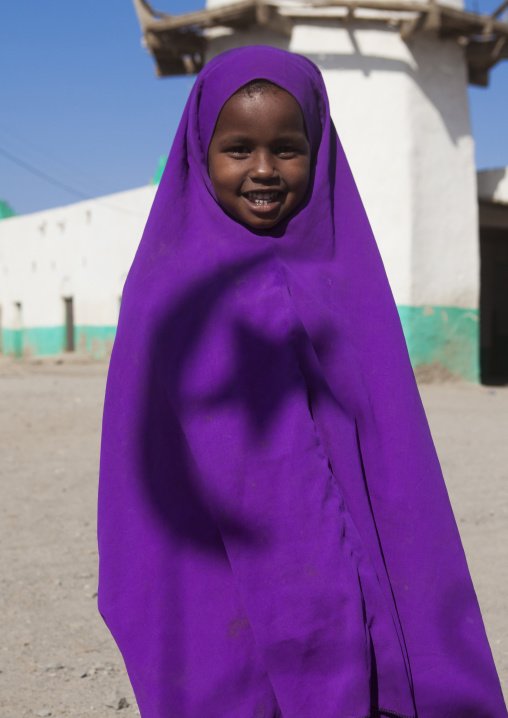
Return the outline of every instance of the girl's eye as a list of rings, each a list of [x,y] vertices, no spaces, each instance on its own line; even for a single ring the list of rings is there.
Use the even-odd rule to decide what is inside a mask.
[[[289,146],[280,146],[277,151],[277,154],[283,158],[290,158],[294,157],[297,153],[297,151],[295,147]]]
[[[228,154],[233,157],[237,158],[241,158],[245,157],[249,154],[249,150],[246,146],[238,146],[230,147],[228,150]]]

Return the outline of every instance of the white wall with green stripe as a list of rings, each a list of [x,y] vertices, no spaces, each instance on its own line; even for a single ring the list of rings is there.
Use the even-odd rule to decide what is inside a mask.
[[[155,192],[155,186],[146,187],[23,216],[0,220],[0,303],[1,351],[4,355],[17,357],[58,354],[69,348],[69,306],[72,307],[71,347],[76,351],[99,357],[109,354],[114,340],[123,285],[140,239]]]
[[[143,231],[156,188],[150,186],[25,216],[0,220],[0,317],[2,354],[15,357],[58,354],[68,349],[67,303],[71,298],[73,309],[72,343],[74,351],[100,357],[109,355],[114,340],[123,285]],[[420,235],[420,244],[416,242],[410,214],[401,212],[399,221],[391,221],[378,202],[372,202],[369,211],[398,308],[413,367],[438,366],[470,381],[478,381],[478,248],[474,218],[466,217],[474,228],[458,227],[456,236],[444,242],[442,232],[435,235],[434,242]],[[446,228],[446,219],[440,218]]]

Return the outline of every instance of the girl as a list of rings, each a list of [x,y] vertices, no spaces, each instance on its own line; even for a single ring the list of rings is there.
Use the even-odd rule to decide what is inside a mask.
[[[358,718],[385,716],[432,718],[500,718],[507,715],[462,548],[405,347],[397,312],[362,204],[330,117],[326,92],[318,69],[307,59],[268,47],[249,47],[222,54],[203,69],[191,93],[125,291],[106,392],[99,495],[100,611],[122,651],[143,718]]]

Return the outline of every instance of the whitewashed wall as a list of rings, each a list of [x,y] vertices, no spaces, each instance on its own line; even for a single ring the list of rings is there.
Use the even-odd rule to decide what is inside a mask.
[[[137,247],[155,194],[155,187],[148,186],[141,188],[79,203],[0,221],[0,305],[2,309],[2,326],[4,330],[27,328],[44,328],[64,326],[64,297],[73,297],[75,325],[116,326],[123,284]],[[21,316],[17,307],[16,303],[21,303]]]

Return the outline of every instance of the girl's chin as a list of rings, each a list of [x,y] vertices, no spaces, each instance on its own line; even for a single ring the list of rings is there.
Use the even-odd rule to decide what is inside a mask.
[[[279,223],[283,217],[278,216],[276,217],[260,217],[242,218],[241,221],[246,225],[254,229],[270,229]]]

